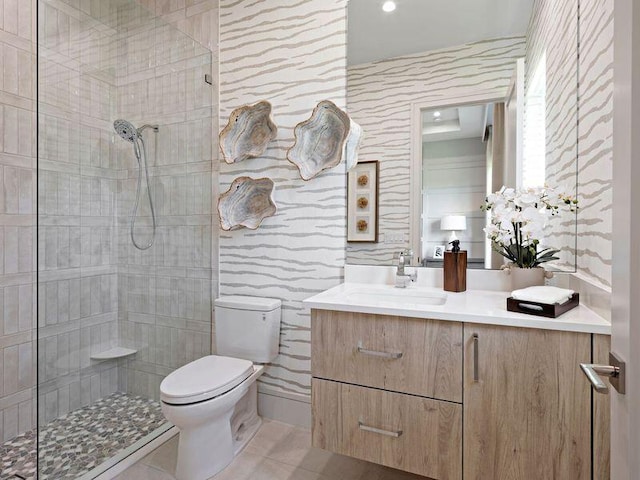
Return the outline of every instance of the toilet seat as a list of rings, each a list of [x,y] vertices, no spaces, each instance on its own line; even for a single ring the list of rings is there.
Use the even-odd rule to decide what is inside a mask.
[[[229,391],[241,383],[254,373],[253,363],[247,360],[223,356],[209,355],[181,367],[165,377],[160,386],[160,396],[162,401],[169,404],[185,405],[212,399]]]

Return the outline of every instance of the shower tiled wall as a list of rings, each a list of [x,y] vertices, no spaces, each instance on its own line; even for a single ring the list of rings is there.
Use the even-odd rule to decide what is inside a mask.
[[[218,19],[218,0],[139,0],[139,3],[145,6],[166,22],[171,24],[205,47],[212,51],[217,58],[219,24]]]
[[[111,100],[115,94],[115,75],[110,65],[117,45],[116,30],[110,26],[117,13],[114,3],[94,11],[57,0],[40,0],[39,5],[39,86],[38,269],[39,273],[38,318],[38,381],[39,421],[43,424],[80,407],[88,405],[118,390],[117,361],[95,362],[90,359],[91,355],[117,345],[117,252],[115,247],[117,175],[116,155],[112,139]]]
[[[170,25],[162,24],[151,28],[133,27],[135,34],[124,35],[119,45],[123,55],[136,61],[123,63],[117,67],[117,115],[138,124],[159,123],[159,132],[146,130],[144,136],[147,143],[152,189],[158,226],[154,246],[144,252],[132,246],[129,230],[130,212],[135,200],[138,166],[129,143],[118,142],[119,171],[118,178],[118,249],[120,253],[118,273],[118,312],[120,339],[123,345],[139,350],[134,359],[121,361],[120,390],[157,399],[162,378],[179,366],[209,353],[211,348],[212,255],[212,127],[211,122],[215,87],[205,83],[205,74],[212,74],[211,52],[196,41]],[[148,243],[152,233],[150,211],[143,191],[136,230],[138,243]]]
[[[33,341],[35,324],[35,253],[35,181],[36,151],[34,134],[35,116],[35,56],[33,24],[34,4],[29,0],[0,0],[0,443],[32,428],[35,423],[35,345]]]
[[[141,1],[148,9],[131,0],[88,1],[70,0],[40,0],[39,184],[36,190],[35,44],[36,1],[0,0],[0,139],[0,359],[0,442],[35,427],[36,336],[36,267],[40,276],[39,314],[40,420],[45,422],[98,399],[120,388],[156,398],[158,381],[171,369],[210,351],[211,299],[217,289],[217,236],[212,205],[217,197],[217,165],[210,162],[217,147],[217,116],[212,118],[212,109],[217,109],[217,60],[211,65],[211,51],[217,56],[217,1],[153,2]],[[162,124],[157,146],[148,130],[151,158],[158,157],[150,171],[160,222],[157,241],[151,256],[131,249],[127,226],[136,174],[131,146],[113,135],[112,119],[127,116],[134,122],[148,121]],[[141,349],[135,361],[94,362],[89,355],[123,343]],[[39,245],[35,245],[36,194],[39,202]],[[213,86],[204,84],[204,72],[213,74]],[[39,265],[35,265],[35,249],[39,248]],[[149,91],[150,108],[142,101]],[[176,27],[196,41],[177,33]]]
[[[214,88],[204,83],[204,73],[211,73],[211,52],[132,0],[81,2],[70,0],[40,0],[39,191],[39,418],[43,423],[119,390],[157,399],[160,380],[174,368],[210,352],[212,273],[212,168],[211,119]],[[138,171],[132,145],[114,134],[113,120],[123,117],[138,126],[148,122],[160,125],[158,134],[146,129],[152,192],[158,220],[158,233],[153,247],[143,253],[132,246],[129,234],[130,213],[134,202]],[[139,244],[147,244],[151,233],[150,213],[143,181],[136,235]],[[96,361],[90,355],[117,346],[129,346],[139,351],[133,359]]]

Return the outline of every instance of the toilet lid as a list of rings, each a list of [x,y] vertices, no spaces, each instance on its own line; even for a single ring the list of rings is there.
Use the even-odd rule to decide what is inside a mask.
[[[211,355],[199,359],[181,367],[170,374],[161,382],[160,389],[162,401],[173,404],[187,404],[210,399],[227,392],[247,379],[254,371],[252,362],[247,360],[221,356]]]

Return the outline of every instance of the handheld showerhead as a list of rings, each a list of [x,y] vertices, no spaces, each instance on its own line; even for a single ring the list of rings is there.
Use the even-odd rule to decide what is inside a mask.
[[[125,120],[121,119],[114,120],[114,128],[117,134],[125,140],[133,143],[135,139],[139,138],[140,135],[137,129],[129,122]]]
[[[116,119],[113,124],[116,132],[121,138],[133,144],[133,148],[135,156],[138,162],[138,171],[136,195],[135,202],[131,216],[130,229],[130,235],[133,245],[140,250],[146,250],[152,246],[155,240],[156,228],[156,220],[150,186],[145,142],[141,133],[145,128],[150,128],[157,133],[159,129],[157,125],[144,125],[137,130],[130,122],[123,119]],[[143,168],[146,179],[146,187],[152,219],[153,227],[152,237],[149,243],[145,245],[138,244],[135,238],[134,232],[141,191],[142,174]]]

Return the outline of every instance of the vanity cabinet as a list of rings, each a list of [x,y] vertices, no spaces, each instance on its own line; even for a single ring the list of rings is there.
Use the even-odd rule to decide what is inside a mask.
[[[463,336],[462,323],[359,313],[312,310],[312,405],[313,413],[312,444],[316,447],[440,480],[457,480],[462,478],[462,356]]]
[[[610,412],[610,395],[602,394],[598,394],[593,392],[593,480],[609,480],[610,476],[610,423],[611,419]],[[609,353],[611,350],[611,337],[606,335],[593,335],[593,363],[606,365],[609,364]],[[608,383],[608,379],[604,378],[603,380]]]
[[[609,461],[607,396],[593,394],[579,367],[579,363],[591,363],[608,353],[608,336],[570,332],[312,309],[312,445],[316,447],[440,480],[458,479],[471,480],[503,479],[514,480],[604,480],[608,478]]]
[[[591,478],[591,397],[590,386],[577,365],[591,361],[591,334],[485,325],[465,324],[464,408],[464,480],[504,479],[517,480],[553,480],[557,479],[586,480]]]

